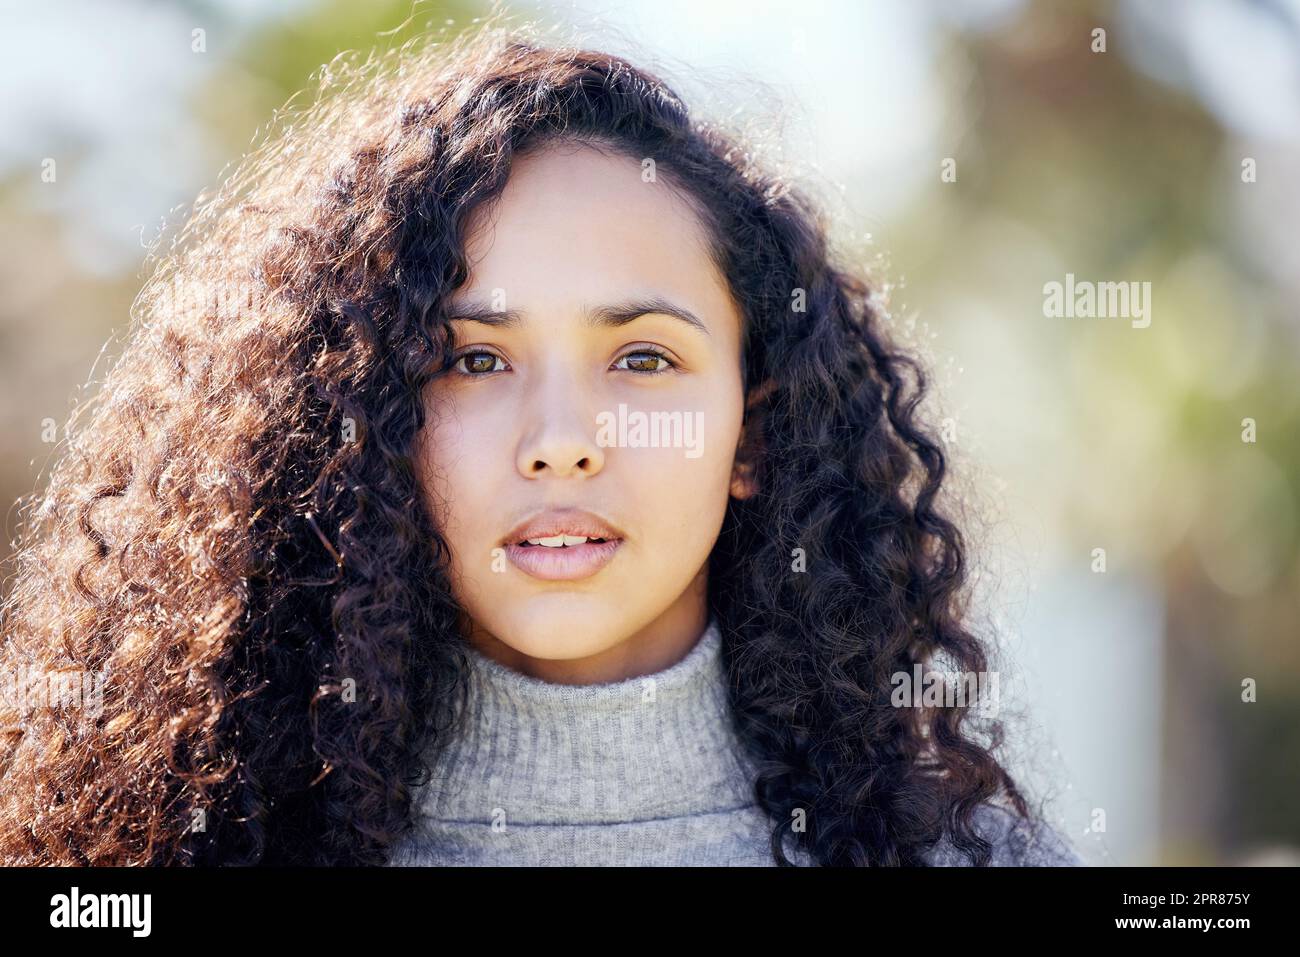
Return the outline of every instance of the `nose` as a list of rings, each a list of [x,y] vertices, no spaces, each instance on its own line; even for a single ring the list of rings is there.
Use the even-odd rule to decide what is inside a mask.
[[[594,476],[604,468],[604,451],[596,441],[596,416],[590,408],[590,400],[575,383],[574,377],[556,374],[525,399],[525,430],[517,452],[517,468],[524,478]]]

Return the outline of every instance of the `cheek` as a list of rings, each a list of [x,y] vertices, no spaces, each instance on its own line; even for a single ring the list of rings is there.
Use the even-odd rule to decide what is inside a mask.
[[[477,431],[459,414],[445,413],[436,419],[431,417],[423,435],[418,453],[419,478],[425,498],[436,525],[458,559],[479,531],[476,525],[483,522],[486,503],[476,499],[484,494],[486,486],[482,479],[486,465],[481,458],[486,451],[477,436],[484,434]]]
[[[632,448],[613,450],[617,458],[618,484],[627,490],[627,499],[658,549],[672,552],[682,559],[699,557],[696,552],[710,549],[721,526],[730,494],[735,446],[738,436],[735,425],[718,425],[719,418],[726,424],[731,415],[710,417],[706,412],[702,421],[701,440],[697,448]]]

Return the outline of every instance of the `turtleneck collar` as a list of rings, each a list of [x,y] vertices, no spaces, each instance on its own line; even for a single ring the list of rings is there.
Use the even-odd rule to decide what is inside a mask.
[[[420,810],[432,819],[527,824],[594,824],[646,820],[735,809],[753,804],[752,781],[732,726],[722,656],[722,637],[716,619],[711,619],[702,636],[682,660],[657,672],[616,682],[590,685],[557,684],[518,672],[468,646],[467,712],[449,741],[437,752]]]

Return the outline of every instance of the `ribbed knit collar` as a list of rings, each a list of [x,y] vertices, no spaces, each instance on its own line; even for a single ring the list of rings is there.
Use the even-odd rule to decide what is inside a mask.
[[[433,776],[422,797],[421,811],[435,820],[529,824],[598,824],[645,820],[729,810],[753,804],[749,771],[731,724],[723,666],[721,632],[713,618],[698,641],[681,661],[655,673],[610,683],[587,685],[556,684],[513,670],[469,646],[468,715],[433,761]]]

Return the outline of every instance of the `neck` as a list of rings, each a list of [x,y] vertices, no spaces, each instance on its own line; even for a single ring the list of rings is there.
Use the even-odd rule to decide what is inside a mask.
[[[436,819],[479,822],[500,814],[513,823],[550,824],[600,824],[719,812],[752,804],[750,769],[741,764],[741,748],[732,727],[720,629],[712,619],[684,658],[657,672],[615,682],[576,686],[551,683],[512,670],[469,647],[468,713],[435,757],[431,787],[423,809]]]

